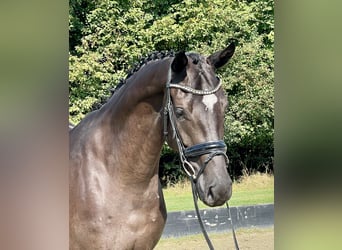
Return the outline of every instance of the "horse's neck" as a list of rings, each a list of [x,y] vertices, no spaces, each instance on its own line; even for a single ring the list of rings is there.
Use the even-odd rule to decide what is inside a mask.
[[[114,95],[104,109],[104,118],[107,122],[106,128],[110,128],[111,136],[107,136],[108,144],[112,144],[112,148],[114,156],[114,168],[115,175],[120,175],[120,180],[129,182],[132,178],[136,182],[143,181],[158,174],[158,169],[160,153],[164,140],[162,131],[163,125],[163,120],[161,115],[164,99],[164,91],[166,82],[169,81],[169,60],[165,59],[157,63],[155,62],[146,65],[132,76],[117,94]]]
[[[170,81],[171,76],[171,72],[170,68],[171,58],[166,58],[161,60],[152,61],[141,67],[141,69],[126,80],[126,82],[113,96],[105,106],[109,112],[108,113],[113,119],[117,119],[120,116],[127,116],[128,112],[134,110],[141,102],[148,101],[153,105],[155,109],[161,108],[162,104],[160,98],[155,98],[164,94],[165,87],[167,82]]]

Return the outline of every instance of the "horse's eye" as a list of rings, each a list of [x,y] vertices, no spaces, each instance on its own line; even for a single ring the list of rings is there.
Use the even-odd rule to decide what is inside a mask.
[[[184,114],[184,109],[182,108],[177,107],[176,109],[175,107],[175,114],[177,118],[182,118]]]
[[[216,78],[219,82],[220,81],[220,77],[216,76]]]

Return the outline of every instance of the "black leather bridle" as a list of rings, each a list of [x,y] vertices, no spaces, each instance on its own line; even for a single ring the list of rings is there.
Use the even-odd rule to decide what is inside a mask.
[[[199,90],[178,84],[167,83],[165,92],[166,96],[166,101],[164,107],[164,136],[168,136],[168,122],[170,122],[173,135],[177,144],[181,165],[188,176],[191,182],[193,198],[197,216],[201,227],[202,232],[210,249],[213,250],[214,248],[210,240],[203,224],[203,222],[198,209],[198,192],[196,187],[196,183],[199,177],[204,171],[210,161],[216,156],[222,156],[225,158],[227,167],[229,162],[228,158],[226,154],[227,147],[223,140],[211,141],[198,144],[189,147],[185,147],[182,140],[175,121],[175,114],[171,97],[170,90],[172,88],[177,88],[196,95],[208,95],[213,94],[221,88],[221,81],[213,90]],[[203,155],[208,155],[207,159],[204,162],[197,173],[188,159],[192,159]],[[227,209],[232,228],[235,248],[239,250],[238,242],[237,241],[228,203],[226,202]]]
[[[221,140],[217,140],[219,141],[212,141],[194,145],[194,146],[189,147],[184,149],[184,154],[187,159],[195,158],[204,155],[208,155],[207,159],[206,159],[198,172],[197,172],[195,180],[199,178],[199,177],[204,171],[210,161],[216,156],[221,155],[225,158],[227,167],[229,161],[227,156],[226,153],[227,148],[225,143]]]

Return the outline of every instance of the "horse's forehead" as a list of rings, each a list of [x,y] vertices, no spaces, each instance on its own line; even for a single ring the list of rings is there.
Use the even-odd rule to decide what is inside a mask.
[[[202,103],[204,104],[205,108],[205,110],[211,113],[215,112],[214,111],[214,107],[219,100],[218,99],[216,95],[214,94],[210,94],[212,95],[204,95],[202,99]]]
[[[220,107],[224,107],[226,101],[224,96],[217,93],[212,94],[208,95],[195,95],[183,92],[180,90],[178,91],[180,92],[174,100],[175,105],[178,106],[182,107],[190,111],[191,113],[195,114],[206,117],[205,116],[214,114],[218,114],[222,111]]]
[[[209,65],[206,61],[202,61],[196,64],[192,63],[189,64],[190,67],[188,68],[187,75],[188,76],[187,81],[185,84],[189,85],[195,88],[200,88],[204,89],[212,87],[215,87],[216,83],[216,75],[214,70],[210,64]]]
[[[211,64],[208,63],[205,57],[201,56],[200,56],[193,59],[192,57],[190,60],[189,67],[190,65],[190,70],[195,74],[213,74],[214,72]]]

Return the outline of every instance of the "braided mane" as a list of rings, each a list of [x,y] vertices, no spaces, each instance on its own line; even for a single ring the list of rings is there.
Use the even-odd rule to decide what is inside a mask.
[[[127,79],[131,77],[134,73],[138,72],[142,66],[146,65],[149,61],[159,60],[163,59],[167,57],[171,57],[175,56],[175,52],[173,51],[154,51],[143,57],[136,63],[132,66],[132,67],[127,73],[126,78],[124,78],[120,79],[117,85],[109,90],[112,94],[109,96],[102,96],[100,100],[94,103],[91,110],[92,111],[96,110],[100,108],[110,99],[112,95],[126,83]]]

